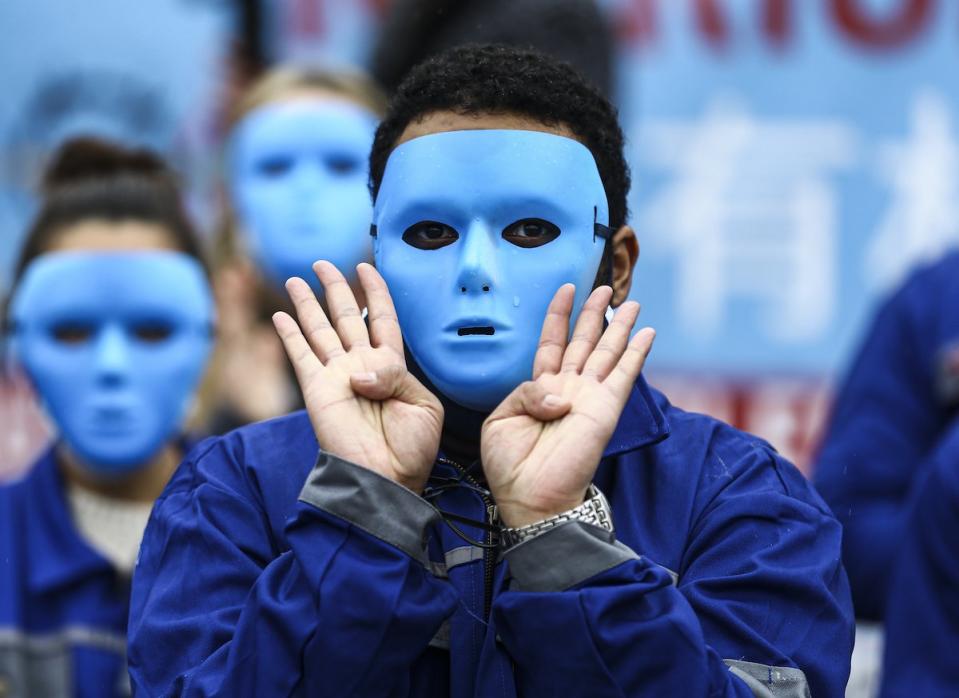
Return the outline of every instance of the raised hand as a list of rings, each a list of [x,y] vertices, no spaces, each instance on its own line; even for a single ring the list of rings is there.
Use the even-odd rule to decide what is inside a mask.
[[[369,331],[354,296],[342,274],[330,262],[320,261],[313,268],[323,286],[332,324],[307,283],[296,277],[285,285],[295,308],[299,323],[282,311],[273,316],[274,324],[293,365],[317,440],[324,451],[375,471],[420,494],[437,456],[444,412],[439,400],[407,371],[401,334],[393,304],[384,280],[370,264],[360,264],[356,270],[368,303]]]
[[[559,288],[548,309],[533,369],[533,379],[518,386],[484,422],[481,440],[482,464],[505,525],[518,528],[581,505],[601,457],[650,350],[655,334],[651,328],[643,328],[630,342],[629,335],[639,314],[639,304],[629,301],[620,307],[604,333],[601,325],[613,291],[606,285],[593,291],[580,314],[572,339],[567,342],[574,292],[571,283]]]

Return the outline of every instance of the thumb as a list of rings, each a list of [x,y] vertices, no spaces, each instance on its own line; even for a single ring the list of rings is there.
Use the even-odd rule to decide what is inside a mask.
[[[494,421],[516,416],[526,415],[543,422],[553,421],[566,415],[571,409],[570,401],[558,395],[551,393],[540,383],[533,381],[526,381],[518,386],[496,409],[487,420]]]
[[[359,396],[375,401],[384,401],[390,399],[396,399],[412,404],[420,404],[434,401],[435,397],[402,365],[391,365],[375,371],[351,374],[350,379],[351,388]]]

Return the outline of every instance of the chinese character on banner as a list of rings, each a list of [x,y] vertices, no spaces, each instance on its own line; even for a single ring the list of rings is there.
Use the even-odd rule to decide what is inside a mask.
[[[956,133],[959,88],[953,68],[959,58],[959,5],[943,0],[695,0],[605,0],[620,35],[619,105],[628,143],[634,185],[629,206],[642,251],[631,295],[643,303],[644,322],[658,329],[648,374],[681,406],[702,409],[767,438],[802,465],[813,451],[832,387],[847,364],[877,303],[916,266],[959,244],[959,154]]]

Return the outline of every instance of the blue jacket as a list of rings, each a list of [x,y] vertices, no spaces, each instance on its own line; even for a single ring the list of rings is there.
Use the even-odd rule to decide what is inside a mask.
[[[848,673],[854,628],[848,586],[840,560],[840,527],[808,483],[767,444],[711,419],[676,409],[639,379],[594,479],[612,504],[616,539],[597,528],[572,521],[511,549],[500,558],[463,542],[424,499],[360,466],[320,453],[305,413],[250,426],[201,444],[183,463],[154,509],[134,577],[129,654],[134,692],[150,696],[754,696],[842,696]],[[434,501],[440,510],[483,522],[488,504],[474,487],[454,487]],[[462,474],[457,466],[441,458],[430,487],[437,488]],[[476,540],[482,530],[461,521],[455,524]]]
[[[54,697],[105,698],[130,694],[130,687],[126,672],[126,635],[130,581],[120,576],[113,566],[82,539],[70,515],[64,486],[51,449],[37,462],[23,479],[0,488],[0,695],[13,698]]]
[[[860,351],[838,393],[830,424],[815,467],[814,483],[844,527],[843,558],[850,580],[857,616],[872,620],[881,620],[895,559],[902,544],[910,494],[920,474],[929,468],[927,461],[959,410],[959,251],[915,273],[880,309]]]
[[[955,696],[959,687],[959,661],[956,656],[959,645],[959,425],[954,425],[930,460],[928,469],[919,477],[910,503],[902,547],[896,561],[887,605],[882,695],[887,696]]]

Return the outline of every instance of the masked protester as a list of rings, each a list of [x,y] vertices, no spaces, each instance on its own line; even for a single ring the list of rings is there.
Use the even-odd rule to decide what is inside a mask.
[[[177,187],[162,162],[148,152],[123,150],[100,141],[78,140],[66,144],[55,157],[46,177],[44,199],[20,257],[8,310],[8,338],[14,360],[22,364],[56,430],[56,439],[23,479],[0,490],[0,694],[12,696],[107,696],[128,694],[125,648],[130,576],[151,507],[189,445],[180,432],[211,347],[214,315],[211,291],[191,225],[182,210]]]
[[[308,411],[208,441],[187,460],[158,503],[136,571],[131,616],[131,674],[135,687],[147,695],[486,696],[842,695],[852,643],[852,609],[839,555],[840,527],[802,476],[764,443],[704,416],[682,413],[646,384],[640,372],[654,335],[647,327],[630,338],[640,307],[626,300],[639,247],[626,221],[627,176],[622,137],[612,106],[569,68],[539,54],[493,46],[453,49],[414,68],[399,89],[374,140],[370,163],[375,261],[357,269],[369,310],[366,323],[343,275],[328,261],[314,265],[328,305],[325,312],[304,280],[287,282],[298,320],[279,312],[274,321],[297,373]],[[619,308],[604,330],[604,315],[610,304]]]
[[[241,101],[227,147],[228,183],[236,224],[245,245],[268,284],[281,293],[288,277],[309,277],[313,261],[324,258],[351,272],[362,261],[372,261],[372,251],[368,234],[371,208],[368,190],[368,156],[383,104],[378,90],[362,75],[286,68],[273,71],[252,86]]]
[[[220,330],[223,338],[215,362],[220,399],[210,428],[218,434],[250,421],[272,417],[302,406],[295,384],[268,316],[286,304],[283,283],[292,276],[312,278],[311,265],[318,259],[328,259],[351,272],[359,262],[372,261],[372,246],[368,233],[371,214],[367,161],[375,127],[385,103],[377,88],[361,74],[284,67],[270,71],[252,85],[239,99],[225,150],[226,185],[231,205],[221,237],[217,281],[218,298],[222,313]]]

